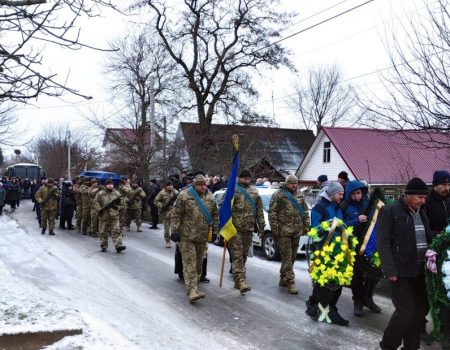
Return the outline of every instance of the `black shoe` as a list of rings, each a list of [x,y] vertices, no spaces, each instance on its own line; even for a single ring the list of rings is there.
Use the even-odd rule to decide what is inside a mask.
[[[61,226],[58,228],[65,230],[67,228],[65,226]]]
[[[127,248],[126,247],[126,246],[121,245],[116,247],[116,252],[119,253]]]
[[[305,312],[312,320],[317,321],[319,317],[319,310],[318,305],[314,304],[308,299],[307,301],[306,299],[306,307],[307,307]]]
[[[345,319],[332,307],[330,307],[330,310],[328,315],[332,322],[334,324],[342,326],[347,326],[349,325],[349,321]]]
[[[46,230],[46,228],[42,228],[41,233],[41,234],[45,234]]]
[[[364,303],[364,306],[368,308],[373,312],[376,313],[381,313],[381,308],[372,300],[374,299],[370,299],[369,301]]]
[[[232,267],[230,267],[229,272],[229,274],[233,275],[231,274],[233,274]]]
[[[73,230],[76,228],[74,226],[70,226],[69,225],[68,230]]]
[[[159,228],[155,225],[148,227],[151,229],[157,229]]]
[[[50,230],[49,233],[49,235],[55,235],[54,231],[52,230]]]
[[[101,247],[101,252],[106,252],[107,251],[107,247]]]
[[[200,282],[205,283],[209,283],[210,281],[206,276],[202,276],[200,279]]]
[[[354,304],[354,316],[357,317],[363,317],[363,303],[361,302],[355,301]]]

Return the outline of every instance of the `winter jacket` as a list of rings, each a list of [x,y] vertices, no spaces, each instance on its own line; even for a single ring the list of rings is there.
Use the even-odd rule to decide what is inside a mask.
[[[6,195],[6,191],[2,186],[0,189],[0,207],[3,207],[5,205]]]
[[[344,202],[340,205],[343,213],[344,221],[347,226],[353,226],[354,228],[360,225],[359,218],[363,211],[368,205],[368,195],[367,197],[368,188],[363,182],[356,180],[347,182],[346,191],[346,196]],[[352,201],[351,197],[351,193],[361,188],[362,193],[362,197],[360,201]]]
[[[60,206],[61,206],[60,213],[62,217],[73,217],[75,208],[76,207],[75,196],[74,192],[66,186],[63,186],[61,193]]]
[[[317,227],[323,222],[334,218],[343,219],[343,214],[339,204],[333,202],[326,192],[323,192],[321,196],[321,201],[312,208],[311,213],[311,227]],[[316,243],[314,249],[321,249],[321,248],[325,242],[326,237],[324,234],[322,241]],[[340,234],[338,233],[334,233],[331,239],[332,240]]]
[[[173,204],[172,202],[172,206],[168,208],[163,212],[160,211],[161,209],[162,208],[172,200],[172,198],[178,195],[178,191],[174,189],[171,190],[173,191],[168,191],[168,190],[164,188],[164,189],[160,191],[154,200],[154,205],[159,209],[158,212],[160,216],[163,220],[166,218],[170,217],[170,213],[172,212],[174,202]]]
[[[255,208],[253,208],[242,192],[236,189],[233,201],[232,214],[232,220],[235,227],[238,231],[247,232],[253,232],[255,229],[255,223],[258,223],[259,229],[263,230],[265,225],[262,200],[257,189],[253,186],[246,186],[242,184],[239,184],[248,194],[252,198]]]
[[[16,183],[10,182],[8,188],[7,187],[6,201],[10,202],[11,201],[19,201],[21,196],[21,189],[19,183]]]
[[[379,213],[376,242],[377,249],[380,256],[382,269],[386,277],[396,276],[406,278],[412,278],[417,277],[417,263],[418,259],[417,255],[416,236],[412,214],[404,199],[402,198],[392,204],[382,208]],[[427,216],[423,206],[420,210],[421,219],[425,228],[428,244],[432,241],[433,236],[430,230]]]
[[[432,231],[433,235],[440,233],[448,224],[448,222],[450,219],[450,197],[443,198],[439,196],[433,191],[431,191],[428,196],[427,202],[425,206],[429,220],[430,228]]]
[[[143,208],[142,207],[142,201],[146,196],[146,194],[141,187],[138,187],[133,189],[133,188],[129,191],[127,195],[128,197],[128,209],[134,210]]]
[[[50,210],[55,210],[56,212],[58,205],[58,201],[60,197],[60,193],[57,187],[52,185],[52,186],[45,185],[40,187],[35,196],[36,200],[40,205],[42,210],[43,209]],[[46,200],[45,204],[43,201]]]
[[[269,210],[269,221],[272,232],[276,235],[282,237],[293,237],[295,238],[307,233],[309,229],[309,219],[308,208],[302,196],[298,192],[292,194],[295,199],[303,209],[303,214],[301,215],[297,209],[286,196],[283,192],[283,190],[288,191],[287,187],[282,186],[279,190],[275,191],[271,199]]]
[[[209,231],[209,225],[203,213],[189,190],[191,186],[186,189],[181,191],[178,196],[172,213],[172,232],[180,234],[181,240],[199,243],[206,243]],[[197,193],[212,217],[212,232],[214,236],[218,231],[218,209],[213,195],[208,190],[204,193]]]

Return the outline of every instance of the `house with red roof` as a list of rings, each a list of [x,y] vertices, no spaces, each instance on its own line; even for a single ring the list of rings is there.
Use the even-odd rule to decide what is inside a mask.
[[[402,188],[412,177],[421,177],[427,184],[431,184],[434,171],[439,170],[450,170],[450,135],[442,133],[434,133],[423,131],[404,131],[361,128],[331,127],[322,127],[310,149],[302,161],[296,173],[300,181],[305,184],[315,183],[319,175],[327,175],[329,180],[336,180],[339,172],[346,171],[349,175],[350,180],[354,179],[365,180],[370,185],[375,185],[387,189]]]

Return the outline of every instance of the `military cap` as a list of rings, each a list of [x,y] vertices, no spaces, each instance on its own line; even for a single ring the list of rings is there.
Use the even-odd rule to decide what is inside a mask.
[[[285,180],[285,183],[288,184],[298,184],[298,178],[294,175],[288,175]]]
[[[239,178],[252,178],[251,173],[249,169],[242,169],[240,173],[239,174]]]
[[[202,183],[206,183],[207,181],[205,177],[206,176],[204,176],[200,174],[199,174],[194,177],[193,184],[196,185]]]
[[[107,181],[106,179],[105,185],[112,184],[113,184],[113,180],[112,179],[108,179]]]

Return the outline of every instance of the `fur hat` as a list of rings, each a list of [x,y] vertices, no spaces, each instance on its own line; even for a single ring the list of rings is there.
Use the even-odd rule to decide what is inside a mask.
[[[250,178],[252,177],[251,173],[249,169],[245,169],[245,168],[240,171],[242,172],[240,172],[238,177],[241,178]]]
[[[285,184],[298,184],[298,178],[294,175],[288,175],[285,180]]]
[[[419,178],[412,178],[407,184],[404,192],[408,195],[426,195],[428,194],[428,190],[427,186],[423,180]]]
[[[330,197],[337,193],[341,192],[344,193],[344,189],[342,185],[338,182],[337,181],[334,181],[330,182],[326,190],[326,192]]]
[[[328,181],[328,179],[327,175],[321,175],[317,178],[317,182],[318,181],[322,183]]]
[[[201,183],[206,184],[207,180],[206,180],[205,176],[204,176],[200,174],[199,174],[194,177],[193,184],[196,185]]]
[[[445,170],[440,170],[442,171],[435,171],[433,178],[432,185],[435,186],[446,183],[450,183],[450,174],[449,172]]]

